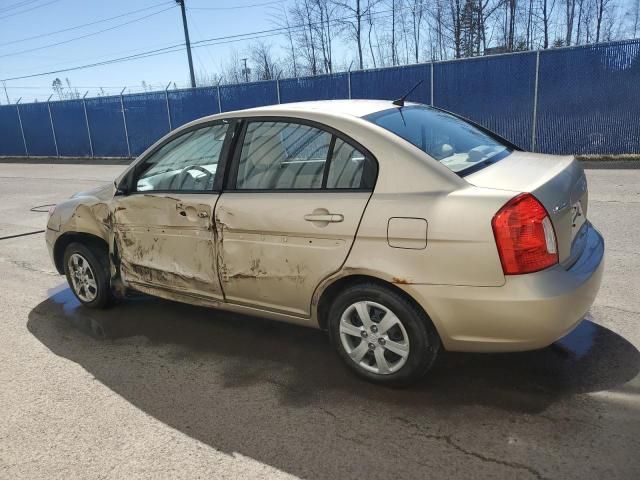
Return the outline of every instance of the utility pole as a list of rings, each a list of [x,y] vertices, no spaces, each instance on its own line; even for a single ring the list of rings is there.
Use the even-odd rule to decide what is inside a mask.
[[[193,65],[189,35],[188,28],[185,6],[184,0],[175,0],[178,5],[180,5],[182,16],[184,33],[185,37],[185,41],[187,52],[190,75],[191,87],[194,88],[196,87]]]
[[[7,102],[8,106],[10,104],[10,100],[7,92],[6,81],[3,81],[4,90],[6,97]]]
[[[245,83],[248,83],[249,79],[248,78],[249,74],[251,71],[252,70],[247,67],[247,58],[242,58],[242,60],[244,63],[244,68],[242,71],[245,77]]]

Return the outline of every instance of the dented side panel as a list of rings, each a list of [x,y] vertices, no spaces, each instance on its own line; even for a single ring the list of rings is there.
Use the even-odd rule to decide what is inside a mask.
[[[216,233],[212,223],[212,214],[218,194],[140,194],[114,198],[113,206],[113,244],[119,263],[120,274],[124,283],[140,289],[141,284],[146,286],[145,291],[156,289],[155,293],[166,298],[168,290],[218,300],[222,298],[216,262],[215,238]]]
[[[255,193],[225,192],[221,197],[216,208],[216,221],[218,230],[220,274],[226,301],[301,316],[309,316],[312,295],[317,286],[325,278],[338,271],[346,259],[370,195],[368,192],[303,192],[259,192]],[[329,222],[311,221],[309,214],[340,215],[341,221]]]

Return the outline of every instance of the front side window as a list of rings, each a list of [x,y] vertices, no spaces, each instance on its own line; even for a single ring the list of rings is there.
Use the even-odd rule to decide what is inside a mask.
[[[136,185],[136,190],[141,192],[154,191],[212,191],[214,180],[228,125],[224,124],[217,124],[188,132],[166,144],[148,158],[144,163]]]
[[[236,188],[240,190],[247,189],[269,190],[280,189],[321,189],[323,174],[331,141],[331,134],[313,127],[301,124],[280,122],[250,122],[247,127],[239,161]]]
[[[512,150],[511,146],[484,132],[473,125],[443,111],[422,106],[408,106],[401,108],[395,108],[368,115],[364,118],[388,130],[411,143],[453,171],[462,175],[479,169],[503,158],[510,154]]]

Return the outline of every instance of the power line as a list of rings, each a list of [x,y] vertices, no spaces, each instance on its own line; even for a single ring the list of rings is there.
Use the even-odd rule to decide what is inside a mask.
[[[231,10],[247,8],[275,4],[280,4],[285,2],[287,0],[275,0],[271,1],[248,5],[244,5],[225,7],[189,7],[188,10],[213,10],[217,11],[224,10]]]
[[[173,5],[165,9],[119,24],[94,32],[51,44],[32,48],[6,54],[1,54],[0,58],[8,57],[50,48],[93,36],[109,31],[146,19],[164,12],[174,8]]]
[[[73,60],[68,60],[61,62],[49,63],[41,67],[44,69],[51,69],[61,67],[73,66],[80,62],[90,62],[101,61],[105,59],[110,59],[117,55],[127,55],[141,53],[159,48],[172,47],[181,40],[177,39],[173,42],[157,43],[144,46],[145,47],[132,48],[108,52],[104,54],[98,55],[87,56]],[[29,74],[29,70],[17,70],[16,74],[24,73]]]
[[[95,63],[51,71],[28,75],[21,76],[2,79],[4,81],[8,81],[20,79],[24,79],[72,71],[95,67],[141,58],[146,58],[152,56],[180,51],[184,45],[184,43],[180,43],[171,46],[134,55],[127,56]],[[178,46],[180,50],[175,50]]]
[[[13,9],[22,7],[38,1],[41,1],[39,0],[23,0],[25,1],[18,2],[18,3],[7,6],[0,9],[0,13],[3,13],[9,11]]]
[[[34,6],[28,9],[2,16],[0,16],[0,20],[18,15],[37,9],[51,4],[59,1],[61,0],[51,0],[47,2],[39,5]]]
[[[119,15],[95,21],[59,30],[23,38],[7,42],[0,44],[0,47],[13,44],[27,41],[70,31],[105,22],[130,15],[168,4],[173,2],[164,2],[160,3],[136,10],[123,13]]]
[[[99,62],[56,70],[21,76],[6,78],[1,80],[6,81],[31,78],[65,72],[78,70],[138,59],[177,52],[186,44],[181,43],[170,46],[133,55],[126,56]],[[327,21],[278,28],[219,37],[215,37],[194,42],[191,47],[195,48],[257,39],[275,36],[279,35],[286,31],[294,31],[323,23]],[[332,24],[354,19],[357,16],[349,16],[331,20]],[[383,10],[372,14],[376,16],[385,13],[391,12],[391,10]],[[376,20],[381,20],[386,18],[390,18],[390,14],[385,17],[377,17]]]

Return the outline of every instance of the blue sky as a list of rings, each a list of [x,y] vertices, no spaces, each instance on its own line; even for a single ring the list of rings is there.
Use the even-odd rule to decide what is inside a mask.
[[[170,82],[187,88],[189,80],[185,48],[176,45],[184,42],[180,9],[174,0],[0,0],[0,79],[19,77],[93,63],[173,46],[175,52],[91,68],[7,81],[6,86],[12,103],[22,96],[22,102],[43,101],[53,92],[51,85],[56,76],[63,81],[68,78],[81,95],[88,91],[90,97],[99,94],[101,86],[105,94],[117,94],[126,86],[128,92],[141,92],[143,80],[154,90],[161,90]],[[283,12],[295,0],[186,0],[191,39],[195,45],[202,40],[274,29]],[[249,47],[256,39],[218,41],[217,45],[193,47],[194,67],[197,74],[208,76],[222,71],[222,67],[230,62],[234,50],[238,59],[248,55]],[[345,38],[333,38],[333,64],[337,70],[344,69],[355,57],[354,45],[345,45]],[[615,13],[611,25],[628,26],[630,6],[637,0],[612,0]],[[556,0],[554,12],[557,21],[552,25],[551,40],[564,37],[562,0]],[[272,35],[262,39],[273,46],[272,52],[276,58],[284,56],[285,37]],[[8,101],[0,83],[0,104]],[[388,17],[389,0],[379,6]],[[495,14],[494,23],[502,19]],[[378,21],[388,22],[383,15]],[[91,22],[83,28],[74,28]]]
[[[0,0],[0,78],[8,78],[87,64],[178,44],[184,41],[180,11],[174,0]],[[95,95],[99,86],[105,87],[106,93],[119,93],[122,87],[128,86],[128,91],[140,91],[143,80],[157,89],[163,88],[169,82],[176,82],[178,86],[188,86],[188,70],[185,49],[173,53],[103,66],[27,79],[7,81],[7,89],[12,103],[22,96],[24,102],[36,99],[43,102],[52,92],[51,83],[57,76],[63,80],[67,77],[82,94],[89,89],[89,96]],[[287,0],[186,0],[191,42],[210,38],[275,28],[274,19],[282,5],[287,6]],[[221,64],[227,62],[232,48],[241,53],[247,49],[251,41],[242,41],[193,49],[194,70],[212,73],[220,70]],[[31,40],[9,43],[30,37],[64,29],[130,12],[140,10],[140,12],[93,25]],[[49,48],[19,53],[84,35],[147,16],[152,16],[102,33]],[[6,104],[5,92],[0,89],[0,103]],[[277,37],[264,39],[274,44],[279,41]]]

